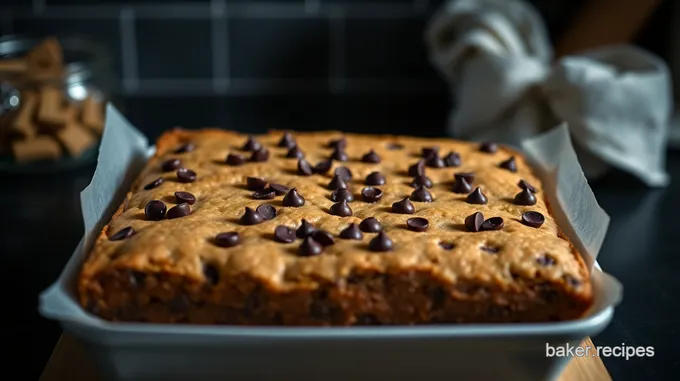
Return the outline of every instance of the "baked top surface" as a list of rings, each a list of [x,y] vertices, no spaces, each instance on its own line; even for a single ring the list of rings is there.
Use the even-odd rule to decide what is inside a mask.
[[[174,131],[167,133],[158,140],[156,154],[139,176],[124,204],[97,240],[83,267],[81,283],[108,269],[130,269],[146,272],[167,272],[203,283],[206,263],[220,269],[220,276],[235,277],[245,275],[259,280],[270,288],[283,291],[298,288],[315,288],[318,282],[335,282],[358,270],[398,272],[416,269],[429,271],[447,282],[469,281],[492,284],[501,289],[522,291],[518,278],[560,284],[580,295],[590,295],[589,275],[579,255],[561,234],[544,201],[540,182],[520,154],[501,146],[496,153],[481,152],[479,144],[446,139],[425,139],[409,137],[342,134],[338,132],[292,133],[294,139],[312,165],[329,158],[333,151],[327,142],[344,137],[349,162],[334,161],[327,174],[298,175],[298,158],[285,158],[288,148],[277,146],[283,132],[254,137],[270,151],[266,162],[248,162],[239,166],[226,165],[225,159],[229,153],[250,157],[251,153],[241,150],[248,136],[222,130]],[[437,146],[442,157],[452,151],[460,154],[462,163],[458,167],[426,168],[425,173],[432,181],[433,202],[413,202],[415,214],[392,213],[392,204],[409,196],[415,190],[407,169],[422,157],[421,148]],[[318,256],[298,256],[301,238],[287,244],[274,240],[274,229],[281,224],[297,230],[303,219],[332,234],[336,241]],[[354,176],[349,185],[355,199],[349,205],[353,212],[351,216],[341,217],[329,214],[331,190],[327,189],[336,167],[347,166]],[[246,177],[257,177],[295,189],[306,199],[303,207],[284,207],[281,194],[270,200],[256,200],[246,186]],[[376,217],[393,243],[393,250],[388,252],[369,251],[369,242],[377,233],[363,233],[363,240],[338,239],[338,234],[351,223],[358,224],[367,217]],[[176,191],[187,191],[197,197],[190,214],[179,218],[150,221],[143,210],[150,200],[161,200],[169,209],[177,204]],[[485,205],[466,203],[467,194],[452,193],[453,173],[474,172],[473,188],[479,187],[489,200]],[[465,217],[480,211],[485,218],[502,217],[505,225],[501,230],[470,232],[465,227]],[[374,186],[382,190],[382,199],[375,203],[363,202],[361,194],[366,176],[375,171],[382,172],[387,184]],[[242,225],[239,220],[247,207],[254,209],[263,204],[272,204],[278,216],[255,225]],[[196,182],[180,183],[175,171],[163,172],[161,164],[172,157],[180,159],[182,167],[193,170],[197,176]],[[513,199],[521,190],[517,184],[522,178],[538,189],[536,204],[531,206],[514,205]],[[221,232],[238,232],[241,240],[237,246],[225,248],[215,245],[214,237]],[[545,222],[539,229],[523,225],[520,215],[527,211],[537,211],[545,215]],[[415,217],[427,218],[430,226],[425,233],[406,229],[406,220]],[[127,227],[133,227],[135,234],[123,240],[109,240],[111,236]],[[380,163],[363,163],[360,158],[372,149],[381,157]],[[517,172],[512,172],[498,165],[512,156],[516,159]],[[177,154],[174,150],[188,141],[196,146],[193,151]],[[163,184],[149,190],[144,186],[163,176]],[[454,244],[452,249],[442,248],[441,242]],[[402,149],[390,149],[395,143]]]

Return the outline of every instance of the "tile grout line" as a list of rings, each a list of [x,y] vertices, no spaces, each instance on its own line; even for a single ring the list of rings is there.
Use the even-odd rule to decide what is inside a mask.
[[[213,91],[219,95],[223,95],[228,92],[230,84],[229,38],[228,33],[228,19],[226,16],[226,0],[212,0],[210,9],[211,13],[211,41],[213,73],[212,72],[213,84]]]
[[[135,17],[135,13],[133,9],[127,8],[123,8],[120,13],[120,28],[122,61],[122,72],[124,93],[136,93],[139,89],[138,62],[136,38]]]
[[[345,89],[345,36],[346,29],[344,12],[338,8],[332,8],[329,13],[329,74],[329,89],[332,94],[337,94],[342,93]]]
[[[44,13],[46,5],[46,0],[33,0],[32,3],[33,13],[36,15],[41,15]]]

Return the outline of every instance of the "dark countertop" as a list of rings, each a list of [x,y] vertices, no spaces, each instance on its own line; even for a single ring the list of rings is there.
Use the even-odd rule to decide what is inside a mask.
[[[678,312],[675,296],[680,294],[680,282],[675,281],[680,265],[680,241],[670,213],[680,211],[680,153],[674,152],[668,156],[669,169],[674,180],[667,189],[649,190],[636,180],[622,173],[613,173],[591,184],[599,202],[612,218],[609,233],[599,259],[603,268],[621,281],[625,288],[624,301],[616,310],[613,322],[602,334],[594,338],[595,345],[654,346],[656,355],[652,358],[603,358],[614,380],[660,380],[680,370],[680,362],[673,347],[680,338]],[[4,201],[0,219],[0,288],[4,293],[1,334],[5,347],[11,349],[3,359],[3,374],[16,370],[27,374],[25,379],[37,379],[60,333],[59,326],[42,318],[36,312],[37,295],[55,280],[82,235],[82,224],[79,207],[79,192],[88,184],[94,169],[94,164],[73,171],[39,176],[1,175],[0,198]],[[152,139],[165,127],[156,126],[153,130],[145,129]]]

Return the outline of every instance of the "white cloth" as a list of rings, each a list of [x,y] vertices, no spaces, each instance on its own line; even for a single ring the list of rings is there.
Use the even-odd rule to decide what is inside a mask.
[[[584,171],[589,178],[597,177],[613,167],[629,172],[650,186],[666,186],[670,180],[665,168],[665,155],[672,104],[671,82],[668,68],[662,60],[640,49],[630,46],[611,46],[564,58],[551,64],[552,52],[542,20],[530,5],[520,0],[454,0],[445,3],[432,19],[426,34],[432,62],[452,87],[455,105],[450,117],[449,132],[457,137],[477,141],[492,140],[518,146],[521,140],[547,130],[564,121],[569,127]]]

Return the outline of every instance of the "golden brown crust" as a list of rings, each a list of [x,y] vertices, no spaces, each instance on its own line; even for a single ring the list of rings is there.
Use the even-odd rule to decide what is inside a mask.
[[[480,153],[477,144],[446,139],[426,139],[398,136],[344,135],[337,131],[293,134],[312,165],[327,158],[333,150],[326,147],[328,141],[345,136],[350,162],[333,162],[333,168],[326,175],[298,176],[296,159],[285,158],[286,149],[276,145],[283,133],[277,130],[256,138],[271,152],[268,162],[229,166],[223,163],[227,153],[250,154],[239,150],[247,137],[233,132],[214,129],[191,131],[176,129],[163,134],[157,141],[157,151],[133,185],[123,204],[99,236],[82,269],[78,285],[82,305],[106,319],[160,322],[187,322],[213,324],[285,324],[290,325],[413,324],[449,322],[497,322],[565,320],[579,317],[592,303],[592,289],[586,265],[558,228],[541,193],[535,206],[520,206],[512,204],[521,178],[540,189],[540,183],[520,154],[503,146],[496,154]],[[439,146],[442,155],[454,150],[462,155],[462,166],[425,169],[435,186],[430,190],[435,200],[431,203],[414,202],[415,215],[393,214],[389,206],[413,192],[406,169],[419,159],[421,147]],[[295,255],[301,239],[287,245],[273,240],[274,227],[282,224],[296,229],[303,218],[336,236],[336,243],[314,258]],[[366,246],[375,233],[365,233],[362,242],[337,239],[340,230],[369,216],[376,216],[395,245],[390,253],[372,253]],[[328,214],[330,190],[326,188],[335,168],[346,165],[354,174],[351,187],[356,200],[349,204],[354,213],[349,218]],[[301,209],[281,206],[282,195],[273,200],[255,200],[244,186],[247,175],[297,188],[307,201]],[[189,191],[198,198],[189,216],[170,220],[147,221],[143,210],[148,200],[162,200],[169,208],[175,205],[174,191]],[[451,192],[452,177],[455,172],[476,172],[474,186],[479,186],[490,200],[485,206],[465,203],[465,196]],[[362,201],[360,194],[366,174],[379,169],[387,178],[381,202],[371,204]],[[503,217],[506,226],[500,231],[468,233],[463,226],[465,217],[479,210],[486,217]],[[255,226],[242,226],[238,221],[246,206],[254,208],[266,203],[276,206],[278,217]],[[178,158],[198,175],[196,183],[177,183],[175,172],[162,173],[159,163],[169,158]],[[214,246],[212,237],[223,231],[239,231],[243,243],[231,249]],[[541,229],[530,228],[519,221],[522,211],[537,210],[547,218]],[[404,227],[407,217],[427,217],[430,227],[426,233],[411,232]],[[109,237],[129,225],[137,232],[126,240],[110,241]],[[372,147],[382,158],[381,164],[364,163],[359,160]],[[516,174],[498,167],[499,162],[515,155],[518,169]],[[193,152],[174,154],[174,149],[187,141],[197,145]],[[158,187],[144,191],[144,186],[160,176],[166,181]],[[443,241],[455,244],[454,250],[445,250],[438,244]],[[387,143],[400,143],[403,150],[389,150]],[[497,254],[482,250],[483,245],[498,249]],[[538,263],[546,255],[551,261]]]

